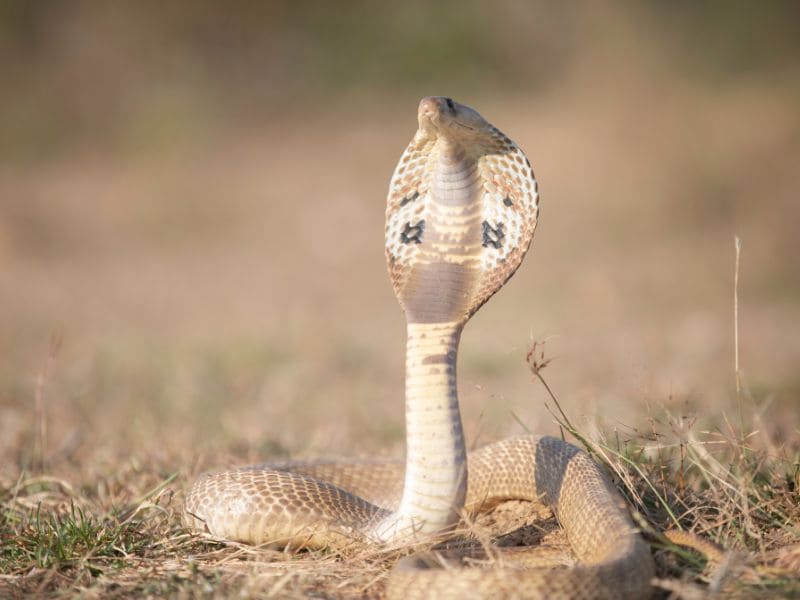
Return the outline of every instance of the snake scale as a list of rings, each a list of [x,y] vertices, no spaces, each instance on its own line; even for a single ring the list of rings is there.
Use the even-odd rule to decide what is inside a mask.
[[[390,184],[386,216],[386,255],[392,283],[407,320],[406,385],[406,465],[326,462],[261,465],[200,476],[186,496],[184,518],[189,525],[225,539],[255,544],[278,543],[291,547],[326,548],[409,546],[452,530],[463,518],[509,499],[541,501],[551,508],[565,532],[578,564],[570,568],[530,569],[507,566],[485,570],[476,568],[450,569],[421,568],[406,560],[391,572],[387,592],[389,597],[643,598],[649,595],[654,563],[645,542],[638,534],[621,497],[589,454],[559,439],[529,435],[511,438],[489,445],[467,455],[457,396],[456,362],[460,336],[467,321],[516,271],[530,245],[538,215],[537,186],[530,163],[520,148],[473,109],[444,97],[426,97],[419,103],[419,128],[399,161]]]

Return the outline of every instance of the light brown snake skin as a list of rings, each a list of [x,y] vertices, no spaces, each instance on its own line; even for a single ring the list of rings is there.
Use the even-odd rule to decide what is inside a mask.
[[[464,515],[473,514],[508,499],[539,500],[551,508],[564,530],[579,564],[568,569],[427,569],[406,560],[391,572],[387,591],[388,597],[507,598],[641,598],[649,596],[654,561],[632,522],[623,501],[596,463],[577,447],[552,437],[522,436],[497,442],[470,454],[467,459],[456,390],[456,361],[461,330],[469,319],[515,272],[530,245],[538,214],[537,185],[524,152],[471,108],[442,97],[427,97],[419,103],[419,129],[402,156],[391,181],[387,205],[386,252],[393,286],[408,321],[406,364],[406,460],[404,465],[357,463],[294,463],[256,466],[202,476],[189,491],[184,507],[187,524],[225,539],[257,544],[275,542],[294,547],[343,549],[371,545],[409,545],[452,529]]]

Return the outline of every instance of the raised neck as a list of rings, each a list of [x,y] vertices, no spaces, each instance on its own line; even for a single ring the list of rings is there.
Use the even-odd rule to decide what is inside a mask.
[[[416,537],[425,537],[452,527],[458,520],[464,506],[467,484],[466,451],[457,393],[456,370],[458,347],[463,325],[456,323],[408,323],[406,362],[406,465],[403,495],[397,511],[384,521],[377,524],[374,532],[379,541],[388,542]]]

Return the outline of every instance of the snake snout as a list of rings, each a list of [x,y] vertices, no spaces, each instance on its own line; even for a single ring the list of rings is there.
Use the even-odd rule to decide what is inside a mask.
[[[418,115],[420,119],[425,118],[429,119],[435,116],[439,111],[439,97],[428,96],[423,98],[420,102],[418,110]]]
[[[418,117],[421,125],[425,122],[436,122],[444,114],[455,114],[456,105],[452,98],[446,97],[429,96],[424,98],[420,101],[418,112]]]

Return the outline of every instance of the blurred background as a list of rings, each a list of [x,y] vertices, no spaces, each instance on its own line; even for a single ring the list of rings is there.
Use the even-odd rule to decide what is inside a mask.
[[[624,435],[676,416],[725,429],[738,413],[734,366],[734,236],[743,239],[739,285],[740,353],[745,411],[759,416],[779,439],[798,435],[800,279],[800,4],[790,1],[560,3],[501,1],[400,2],[37,2],[10,0],[0,4],[0,423],[0,477],[11,478],[34,465],[99,472],[138,455],[194,468],[285,455],[402,454],[404,320],[391,291],[383,259],[384,196],[397,159],[416,129],[416,105],[424,95],[448,95],[476,108],[526,150],[540,183],[542,214],[531,252],[512,282],[475,317],[464,334],[459,370],[465,424],[472,444],[523,430],[557,431],[524,361],[531,340],[546,340],[546,377],[570,417]]]

